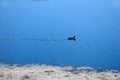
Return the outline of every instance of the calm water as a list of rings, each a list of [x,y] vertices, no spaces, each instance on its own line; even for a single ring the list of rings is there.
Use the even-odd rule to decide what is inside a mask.
[[[111,69],[116,69],[120,70],[120,1],[118,0],[51,0],[45,1],[19,0],[0,0],[0,39],[3,38],[28,38],[51,39],[65,39],[69,36],[71,36],[76,35],[77,39],[77,41],[69,41],[65,40],[61,41],[41,41],[23,40],[19,41],[11,40],[0,40],[0,62],[8,63],[13,64],[21,64],[36,63],[43,64],[62,65],[85,66],[89,66],[106,68]]]

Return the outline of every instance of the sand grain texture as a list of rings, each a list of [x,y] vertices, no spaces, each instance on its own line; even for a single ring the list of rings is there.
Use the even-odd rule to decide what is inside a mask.
[[[120,80],[120,71],[114,70],[110,70],[96,69],[89,67],[74,67],[68,66],[62,67],[58,66],[46,65],[30,64],[26,65],[17,65],[13,64],[15,65],[5,64],[0,64],[0,80]]]

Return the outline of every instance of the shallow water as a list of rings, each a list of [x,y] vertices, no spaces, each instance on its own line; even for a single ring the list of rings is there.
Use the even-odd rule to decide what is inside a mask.
[[[0,3],[0,58],[0,62],[2,62],[12,64],[21,64],[36,63],[43,64],[62,65],[85,66],[90,66],[111,69],[116,69],[120,70],[120,26],[120,4],[119,0],[102,0],[98,1],[94,0],[83,0],[85,1],[76,0],[72,1],[68,0],[64,1],[65,0],[60,0],[54,1],[56,0],[40,1],[34,1],[26,0],[28,1],[20,0],[22,1],[14,0],[1,0]],[[1,40],[1,38],[16,38],[14,39],[23,38],[29,38],[48,39],[48,41],[21,40],[20,41],[14,40]],[[61,41],[54,41],[54,40],[59,39],[67,39],[67,37],[72,36],[76,34],[77,40],[78,41],[69,41],[65,40]],[[53,41],[49,41],[49,39],[51,40],[53,39]]]

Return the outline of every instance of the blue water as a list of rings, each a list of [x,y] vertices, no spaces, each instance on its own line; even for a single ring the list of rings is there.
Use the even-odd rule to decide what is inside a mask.
[[[19,41],[11,40],[0,40],[0,62],[12,64],[22,64],[37,63],[41,64],[62,65],[83,66],[87,66],[100,67],[110,69],[115,69],[120,70],[120,1],[118,0],[51,0],[45,1],[19,0],[0,0],[0,38],[28,38],[51,39],[67,39],[67,37],[75,35],[77,39],[77,41],[66,41],[68,40],[62,41],[43,41],[23,40]]]

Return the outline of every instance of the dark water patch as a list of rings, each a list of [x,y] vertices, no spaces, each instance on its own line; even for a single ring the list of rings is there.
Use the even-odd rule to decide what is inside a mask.
[[[73,74],[78,74],[84,72],[86,73],[96,71],[93,69],[80,69],[74,68],[70,70],[65,69],[65,70],[62,71],[71,72]]]
[[[120,73],[120,71],[118,71],[114,70],[114,71],[111,72],[113,73]]]
[[[99,68],[101,69],[95,69],[95,71],[99,73],[100,72],[105,72],[110,71],[105,69]]]
[[[94,72],[98,73],[103,72],[108,72],[117,73],[115,74],[120,73],[120,71],[116,70],[107,69],[101,68],[97,68],[87,67],[89,68],[85,67],[84,68],[80,67],[72,67],[72,69],[64,69],[63,71],[67,72],[71,72],[73,74],[86,73]],[[103,73],[102,75],[104,75]]]
[[[21,67],[25,65],[23,64],[20,64],[16,65],[16,67]]]

